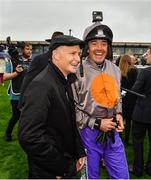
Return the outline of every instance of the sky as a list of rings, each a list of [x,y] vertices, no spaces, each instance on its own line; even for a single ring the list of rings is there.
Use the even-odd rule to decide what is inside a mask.
[[[113,40],[115,42],[151,42],[151,0],[0,0],[0,40],[5,40],[7,36],[11,36],[11,40],[24,41],[24,40],[39,41],[43,41],[51,37],[52,33],[55,31],[62,31],[66,34],[69,34],[69,29],[73,30],[72,31],[72,35],[81,39],[85,28],[92,24],[92,11],[103,11],[103,20],[102,24],[108,25],[112,30],[114,35]]]

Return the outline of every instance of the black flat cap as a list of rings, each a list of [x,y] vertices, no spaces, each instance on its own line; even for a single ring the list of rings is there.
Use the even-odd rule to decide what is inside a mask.
[[[82,50],[83,46],[84,48],[85,42],[75,37],[67,35],[62,35],[57,37],[56,37],[51,40],[50,49],[52,51],[58,47],[61,46],[72,46],[79,45]]]

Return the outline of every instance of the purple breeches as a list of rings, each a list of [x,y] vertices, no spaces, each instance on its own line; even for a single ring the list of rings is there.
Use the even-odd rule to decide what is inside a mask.
[[[107,143],[101,143],[103,142],[96,143],[96,138],[100,132],[97,130],[93,130],[89,128],[85,128],[80,131],[82,139],[84,143],[84,146],[86,150],[87,154],[87,162],[85,168],[86,168],[85,171],[88,179],[100,179],[100,163],[101,159],[103,159],[110,178],[113,179],[129,179],[128,167],[123,144],[119,135],[119,133],[115,132],[114,133],[115,139],[115,143],[112,142],[112,138],[109,138]]]

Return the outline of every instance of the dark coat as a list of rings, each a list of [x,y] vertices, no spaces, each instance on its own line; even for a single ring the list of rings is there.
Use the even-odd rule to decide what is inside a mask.
[[[151,66],[141,70],[139,74],[136,82],[132,88],[132,90],[133,90],[139,93],[146,95],[146,98],[140,98],[142,97],[137,98],[136,104],[133,113],[133,120],[136,121],[143,123],[147,123],[151,124]]]
[[[75,160],[85,156],[85,154],[82,143],[76,124],[75,113],[72,90],[70,85],[63,75],[55,65],[51,61],[45,69],[38,74],[32,81],[28,86],[24,94],[23,100],[23,105],[21,115],[19,122],[19,141],[24,150],[27,154],[29,159],[29,171],[35,174],[31,178],[48,179],[53,178],[57,175],[63,176],[63,174],[68,172],[70,168],[68,159],[75,161]]]
[[[21,57],[15,60],[12,60],[12,65],[13,69],[12,73],[13,72],[16,70],[16,66],[19,65],[21,65],[23,67],[23,71],[20,73],[19,74],[19,75],[11,80],[11,88],[13,93],[16,94],[20,94],[21,90],[21,88],[24,78],[29,67],[31,63],[31,59],[29,59],[26,61],[24,61],[22,55]],[[10,92],[10,89],[9,90]]]
[[[133,111],[136,101],[137,97],[134,95],[128,92],[127,92],[125,96],[122,99],[122,104],[123,114],[124,118],[131,120],[131,118]],[[135,82],[137,77],[138,71],[136,68],[133,68],[128,72],[127,77],[122,76],[121,86],[124,88],[131,90],[131,89]]]

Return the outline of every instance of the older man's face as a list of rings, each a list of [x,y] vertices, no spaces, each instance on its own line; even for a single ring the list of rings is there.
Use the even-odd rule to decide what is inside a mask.
[[[151,64],[151,50],[149,48],[146,53],[146,58],[147,64]]]
[[[61,46],[54,50],[53,57],[53,61],[55,65],[59,68],[64,75],[65,77],[69,74],[72,73],[76,73],[77,67],[80,61],[80,55],[81,51],[79,45],[74,45],[76,46]]]

